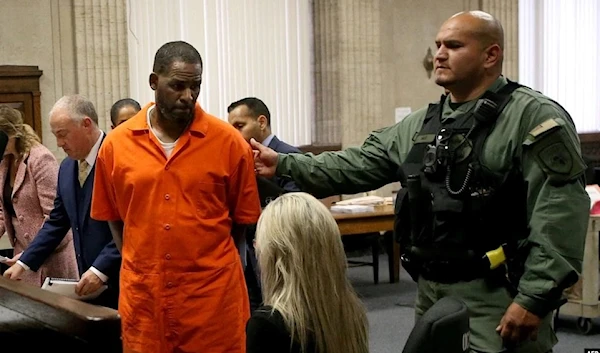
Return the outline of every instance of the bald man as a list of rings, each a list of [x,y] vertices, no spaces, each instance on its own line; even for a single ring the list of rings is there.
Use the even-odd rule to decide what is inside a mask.
[[[550,352],[557,341],[550,324],[552,311],[560,305],[563,290],[575,283],[581,270],[589,207],[583,174],[585,170],[575,127],[568,113],[557,103],[538,92],[508,80],[502,74],[504,38],[501,24],[489,14],[478,11],[458,13],[443,24],[436,37],[435,82],[448,91],[440,100],[413,113],[395,125],[372,132],[360,147],[317,155],[279,154],[252,140],[253,147],[258,151],[255,161],[256,172],[266,177],[276,174],[289,176],[315,197],[366,192],[398,180],[404,186],[397,196],[395,234],[401,245],[403,266],[419,285],[415,308],[417,319],[442,297],[451,296],[461,299],[468,306],[470,315],[470,348],[476,352]]]

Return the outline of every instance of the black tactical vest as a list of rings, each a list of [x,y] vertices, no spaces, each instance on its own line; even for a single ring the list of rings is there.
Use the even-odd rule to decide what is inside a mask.
[[[483,146],[498,117],[510,99],[513,91],[522,86],[510,81],[496,93],[487,91],[480,99],[472,110],[453,119],[441,120],[445,95],[438,104],[430,104],[420,132],[413,138],[414,144],[398,173],[402,188],[397,196],[395,235],[401,246],[403,264],[414,279],[429,264],[436,263],[443,267],[461,263],[466,269],[486,252],[517,238],[524,238],[527,234],[526,207],[526,186],[523,180],[518,163],[514,163],[514,169],[500,175],[485,168],[481,163]]]

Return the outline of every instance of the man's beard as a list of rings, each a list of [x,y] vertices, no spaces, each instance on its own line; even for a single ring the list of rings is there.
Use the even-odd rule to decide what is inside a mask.
[[[188,112],[180,111],[175,111],[175,107],[170,107],[166,104],[162,104],[162,99],[157,99],[156,105],[159,111],[162,118],[168,121],[179,123],[183,123],[187,124],[193,119],[195,111],[194,109],[194,105],[190,106]]]

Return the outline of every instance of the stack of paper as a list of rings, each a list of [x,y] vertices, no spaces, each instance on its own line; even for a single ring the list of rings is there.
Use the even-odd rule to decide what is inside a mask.
[[[101,286],[99,289],[92,293],[84,296],[80,296],[76,294],[75,289],[79,281],[74,279],[53,278],[47,277],[46,278],[41,288],[58,294],[66,296],[73,299],[82,300],[89,300],[97,298],[102,292],[107,289],[106,285]]]
[[[393,196],[388,196],[390,197],[386,197],[382,198],[384,199],[384,205],[393,205],[395,200]]]
[[[362,205],[341,205],[337,204],[330,207],[331,211],[335,213],[361,213],[374,212],[374,206]]]
[[[336,202],[336,205],[364,205],[373,206],[382,205],[385,203],[385,199],[381,197],[377,196],[366,196],[364,197],[360,197]]]

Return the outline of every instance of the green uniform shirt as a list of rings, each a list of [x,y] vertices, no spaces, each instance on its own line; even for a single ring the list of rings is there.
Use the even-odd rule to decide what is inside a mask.
[[[573,276],[581,271],[584,243],[588,223],[590,203],[582,177],[585,166],[581,157],[578,136],[574,126],[561,109],[544,95],[527,88],[519,88],[513,92],[511,100],[499,116],[495,126],[486,141],[482,153],[482,163],[494,172],[507,172],[515,160],[521,164],[523,175],[529,186],[527,198],[528,219],[530,228],[529,242],[533,245],[525,264],[525,271],[519,283],[519,293],[514,300],[532,312],[543,315],[567,285],[571,285]],[[315,156],[311,154],[280,154],[276,174],[290,176],[302,190],[319,197],[369,191],[398,180],[398,171],[413,145],[413,137],[420,131],[427,111],[427,106],[411,114],[397,124],[372,132],[361,147],[350,148],[339,152],[328,152]],[[454,111],[450,107],[448,98],[443,106],[443,119],[451,119],[474,108],[476,100],[465,103]],[[499,77],[488,90],[495,92],[508,83],[504,77]],[[572,279],[565,283],[566,278]]]

